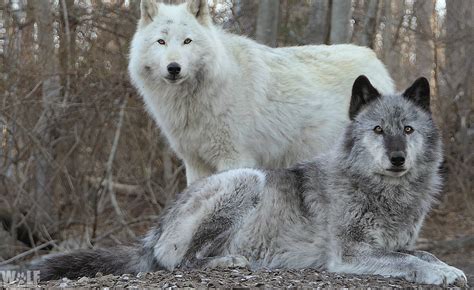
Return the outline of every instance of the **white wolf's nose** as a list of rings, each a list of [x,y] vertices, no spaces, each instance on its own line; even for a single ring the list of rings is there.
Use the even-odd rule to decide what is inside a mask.
[[[175,76],[176,76],[180,73],[181,69],[181,67],[178,63],[174,62],[171,62],[167,67],[167,69],[170,75]]]

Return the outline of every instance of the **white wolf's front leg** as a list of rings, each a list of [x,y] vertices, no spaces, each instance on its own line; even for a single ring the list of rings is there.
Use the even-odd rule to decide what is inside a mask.
[[[242,154],[238,154],[235,156],[230,157],[232,158],[224,158],[219,160],[217,164],[217,172],[221,172],[233,169],[250,168],[257,168],[258,166],[258,162],[254,159],[246,155]]]
[[[186,170],[186,176],[187,186],[188,186],[195,181],[209,176],[215,173],[212,169],[205,165],[204,162],[193,161],[189,160],[184,160],[184,162]]]
[[[341,257],[336,255],[329,261],[328,270],[334,272],[358,274],[370,274],[404,278],[409,281],[420,283],[441,285],[455,283],[459,285],[467,285],[467,279],[464,273],[460,270],[442,263],[430,262],[410,254],[380,249],[365,243],[351,243],[344,246]]]

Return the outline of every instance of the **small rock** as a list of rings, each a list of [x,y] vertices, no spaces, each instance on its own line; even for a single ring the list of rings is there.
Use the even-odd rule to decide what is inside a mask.
[[[111,279],[115,278],[113,277],[115,276],[111,274],[107,274],[109,275],[102,276],[97,280],[102,281],[103,281]]]
[[[81,278],[76,282],[81,283],[88,283],[90,280],[91,279],[87,277],[83,277]]]
[[[60,288],[64,288],[69,287],[68,283],[63,282],[59,284],[59,286]]]

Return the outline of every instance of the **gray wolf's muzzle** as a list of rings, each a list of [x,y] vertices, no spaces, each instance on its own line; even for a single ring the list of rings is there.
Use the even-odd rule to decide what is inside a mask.
[[[402,151],[394,151],[389,153],[390,160],[391,164],[397,167],[402,167],[405,163],[405,153]]]

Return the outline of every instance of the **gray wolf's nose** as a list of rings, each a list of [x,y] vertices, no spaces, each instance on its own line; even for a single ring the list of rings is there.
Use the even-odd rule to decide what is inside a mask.
[[[405,153],[401,151],[395,151],[390,153],[390,160],[392,164],[392,165],[397,166],[403,166],[405,162]]]
[[[168,69],[169,74],[175,76],[179,74],[181,70],[181,66],[177,63],[175,62],[171,62],[167,67],[167,71]]]

